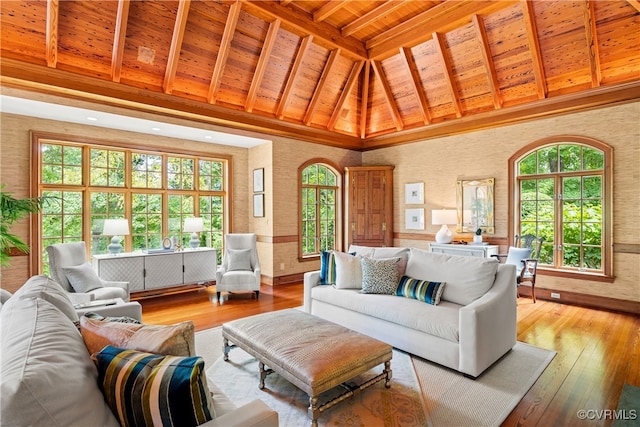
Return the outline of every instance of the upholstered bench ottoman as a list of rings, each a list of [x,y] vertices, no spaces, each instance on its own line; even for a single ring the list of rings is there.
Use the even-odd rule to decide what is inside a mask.
[[[224,342],[224,360],[228,360],[229,352],[236,345],[257,359],[260,367],[260,389],[264,388],[266,375],[276,372],[309,395],[308,415],[312,422],[312,426],[316,426],[320,413],[364,389],[384,379],[386,388],[391,387],[391,375],[390,363],[392,356],[392,346],[323,319],[295,309],[290,309],[252,316],[223,324],[222,331]],[[385,364],[382,373],[357,386],[344,386],[346,391],[337,397],[320,405],[318,396],[322,393],[346,382],[380,364]]]

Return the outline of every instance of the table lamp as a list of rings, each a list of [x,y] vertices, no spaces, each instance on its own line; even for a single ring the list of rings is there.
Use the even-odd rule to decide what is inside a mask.
[[[200,245],[200,240],[197,233],[204,230],[203,218],[199,217],[195,217],[191,218],[186,218],[184,224],[183,232],[191,232],[191,238],[189,242],[190,247],[194,249],[198,248]]]
[[[435,225],[442,225],[442,226],[435,236],[436,242],[441,243],[450,243],[453,239],[453,234],[447,225],[457,224],[457,214],[456,210],[451,210],[444,209],[440,210],[432,210],[432,224]]]
[[[112,243],[108,245],[108,249],[111,254],[116,255],[121,252],[123,248],[121,244],[121,239],[119,236],[129,235],[129,224],[127,219],[105,219],[103,229],[103,234],[108,236],[112,236],[111,242]]]

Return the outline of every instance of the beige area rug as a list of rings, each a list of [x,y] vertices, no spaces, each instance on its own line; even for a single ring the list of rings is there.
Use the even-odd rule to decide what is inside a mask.
[[[518,342],[514,348],[476,380],[472,380],[459,373],[394,349],[392,362],[393,378],[391,389],[386,389],[381,381],[352,398],[348,399],[321,414],[318,425],[335,427],[380,426],[497,426],[507,417],[555,356],[555,352]],[[265,390],[258,389],[259,376],[257,360],[237,347],[230,351],[230,363],[222,360],[222,339],[219,327],[196,333],[196,353],[204,358],[209,379],[214,382],[237,404],[244,404],[258,397],[279,413],[280,425],[284,427],[310,426],[310,420],[307,416],[308,396],[277,374],[267,376]],[[377,367],[362,377],[376,375],[383,367]]]

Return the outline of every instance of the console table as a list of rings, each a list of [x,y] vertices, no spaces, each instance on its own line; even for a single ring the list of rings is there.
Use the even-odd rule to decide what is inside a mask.
[[[497,255],[499,250],[499,245],[493,245],[471,244],[464,245],[462,244],[447,244],[431,243],[429,244],[431,252],[448,254],[451,255],[455,255],[479,257],[488,258],[492,255]]]
[[[105,280],[118,281],[129,281],[129,292],[134,292],[188,284],[209,282],[215,280],[217,267],[217,253],[215,248],[197,248],[174,252],[145,253],[141,251],[127,253],[92,255],[92,265],[98,276]]]

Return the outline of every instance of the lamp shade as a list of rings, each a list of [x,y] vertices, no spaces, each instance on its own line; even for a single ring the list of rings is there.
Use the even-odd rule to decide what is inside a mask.
[[[104,221],[103,234],[109,236],[118,236],[129,235],[129,223],[127,219],[107,219]]]
[[[432,210],[432,225],[450,225],[457,224],[457,214],[456,210],[440,209],[442,210]]]
[[[194,217],[192,218],[186,218],[184,224],[184,232],[200,232],[204,230],[204,227],[203,218],[199,217]]]

